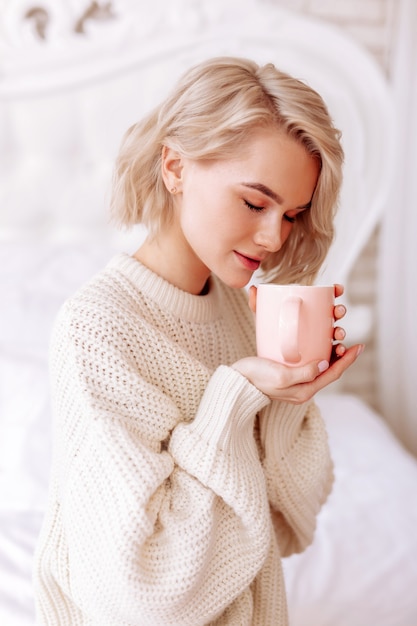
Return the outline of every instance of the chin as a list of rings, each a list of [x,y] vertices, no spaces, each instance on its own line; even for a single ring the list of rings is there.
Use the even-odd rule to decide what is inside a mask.
[[[231,288],[238,289],[242,289],[249,285],[249,284],[251,280],[252,276],[238,279],[237,278],[233,279],[224,279],[220,276],[217,277],[227,286]]]

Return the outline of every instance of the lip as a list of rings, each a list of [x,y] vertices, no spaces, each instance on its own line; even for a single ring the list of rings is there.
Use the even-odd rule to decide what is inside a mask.
[[[252,271],[256,271],[259,267],[261,263],[261,259],[253,258],[242,254],[235,250],[234,252],[239,262],[247,269],[248,269]]]

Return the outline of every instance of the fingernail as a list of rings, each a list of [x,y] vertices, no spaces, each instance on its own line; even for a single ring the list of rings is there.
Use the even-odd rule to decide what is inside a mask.
[[[319,361],[318,366],[319,372],[321,373],[328,369],[329,367],[329,362],[325,360],[324,360],[320,362]]]
[[[365,347],[362,343],[360,346],[359,344],[356,355],[358,357],[364,350]]]

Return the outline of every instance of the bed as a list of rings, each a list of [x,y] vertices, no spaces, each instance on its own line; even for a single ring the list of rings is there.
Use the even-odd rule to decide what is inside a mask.
[[[338,126],[342,129],[346,156],[345,179],[337,222],[337,235],[320,280],[347,283],[352,267],[383,213],[389,191],[393,150],[392,107],[389,87],[369,55],[333,27],[260,2],[155,2],[145,8],[141,2],[69,3],[71,11],[50,0],[39,8],[23,0],[4,5],[0,49],[0,317],[0,625],[5,626],[34,626],[31,568],[32,556],[45,505],[49,471],[51,422],[47,366],[48,342],[53,321],[62,301],[105,264],[115,250],[133,251],[144,234],[140,228],[128,233],[115,231],[109,223],[106,209],[113,162],[123,131],[159,99],[183,69],[202,58],[227,54],[251,57],[261,62],[269,61],[307,81],[322,93]],[[417,461],[401,446],[379,415],[355,395],[345,395],[337,385],[316,397],[327,425],[335,467],[335,484],[332,494],[320,514],[314,543],[303,553],[284,560],[291,626],[412,626],[417,623]],[[346,324],[350,341],[366,340],[374,320],[370,308],[350,307]]]

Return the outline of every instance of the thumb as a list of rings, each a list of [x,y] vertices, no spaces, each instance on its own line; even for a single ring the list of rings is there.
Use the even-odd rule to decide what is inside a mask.
[[[249,290],[249,307],[254,314],[256,311],[256,304],[257,290],[256,286],[252,285]]]

